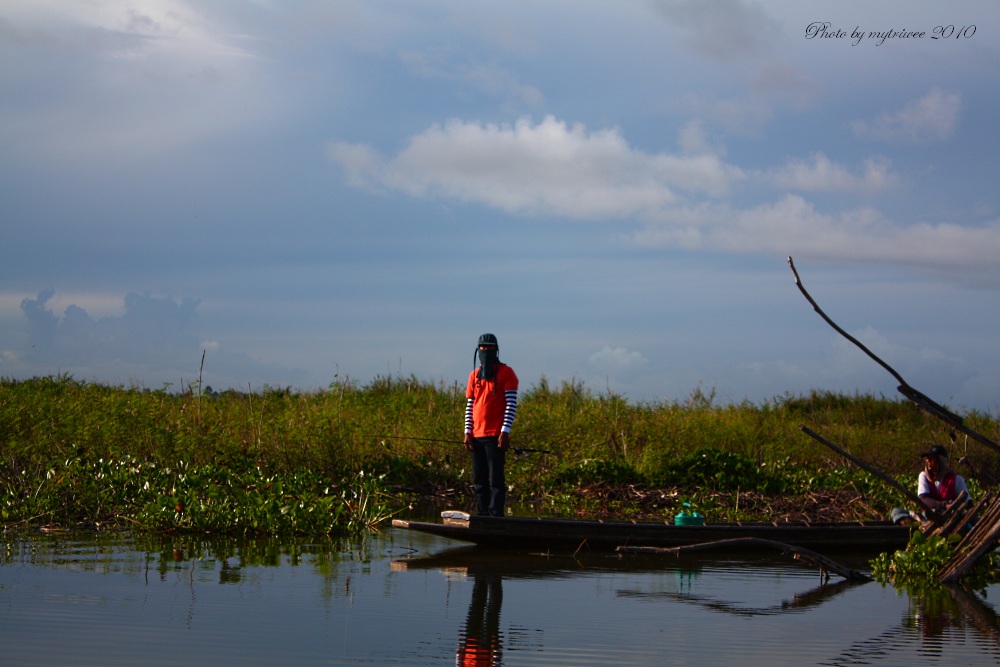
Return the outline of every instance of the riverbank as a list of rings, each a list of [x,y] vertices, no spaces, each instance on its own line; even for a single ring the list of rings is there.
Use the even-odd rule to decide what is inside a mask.
[[[431,384],[412,378],[378,377],[365,386],[341,381],[315,393],[270,387],[258,392],[219,391],[193,385],[179,391],[98,385],[64,376],[0,382],[0,510],[4,526],[43,523],[246,533],[331,533],[365,529],[413,502],[468,506],[469,459],[459,440],[465,399],[458,385]],[[914,485],[921,451],[934,441],[943,443],[975,466],[960,470],[976,494],[1000,472],[998,456],[976,443],[951,442],[947,426],[908,403],[865,395],[814,394],[781,397],[762,404],[717,405],[713,395],[697,390],[685,400],[642,405],[569,382],[555,388],[544,381],[522,392],[512,442],[523,453],[509,456],[508,475],[512,502],[525,511],[564,516],[670,517],[686,502],[713,520],[799,518],[813,521],[884,518],[890,507],[907,504],[898,491],[802,434],[803,424],[908,485]],[[969,427],[994,439],[1000,435],[1000,423],[988,414],[963,414]]]

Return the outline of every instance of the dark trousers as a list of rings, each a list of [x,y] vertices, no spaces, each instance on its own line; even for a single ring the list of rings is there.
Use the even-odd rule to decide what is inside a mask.
[[[498,448],[498,437],[473,438],[472,451],[472,464],[473,480],[477,503],[477,513],[481,515],[504,516],[504,508],[507,492],[504,472],[505,460],[505,451]]]

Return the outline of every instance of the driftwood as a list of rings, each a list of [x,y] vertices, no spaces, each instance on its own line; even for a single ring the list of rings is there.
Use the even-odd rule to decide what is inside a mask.
[[[800,429],[806,434],[825,445],[865,470],[884,480],[920,506],[924,506],[919,497],[912,491],[887,474],[879,470],[872,465],[851,454],[837,445],[821,436],[804,425],[800,425]]]
[[[747,537],[727,539],[672,548],[619,546],[616,551],[623,553],[662,554],[679,555],[695,551],[723,549],[752,545],[776,549],[792,556],[796,559],[808,562],[819,567],[824,574],[831,571],[849,580],[858,581],[869,581],[870,577],[858,571],[847,568],[833,560],[811,550],[786,544],[781,542],[758,538]]]
[[[1000,538],[1000,500],[990,502],[986,496],[972,508],[964,498],[956,502],[944,513],[924,512],[930,520],[920,530],[926,534],[946,537],[970,527],[953,551],[953,557],[938,574],[939,581],[946,583],[958,581],[981,558],[995,548]],[[797,287],[814,309],[829,325],[855,345],[892,375],[898,382],[898,391],[924,411],[946,422],[952,429],[952,440],[956,429],[980,443],[1000,453],[1000,445],[966,426],[962,418],[909,385],[899,373],[835,323],[823,311],[803,286],[791,257],[788,257],[788,264],[794,276]],[[914,494],[851,456],[802,426],[806,433],[833,448],[902,491],[909,498],[914,499]]]
[[[912,402],[928,413],[943,420],[953,428],[962,432],[979,442],[1000,453],[1000,445],[986,437],[965,426],[963,419],[957,415],[908,384],[899,373],[860,342],[841,328],[826,315],[803,286],[790,255],[787,260],[794,277],[797,287],[814,309],[829,325],[855,345],[892,375],[899,383],[897,390]]]

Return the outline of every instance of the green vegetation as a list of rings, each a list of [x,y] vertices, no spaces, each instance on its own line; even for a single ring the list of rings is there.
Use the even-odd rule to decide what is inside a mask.
[[[201,531],[248,534],[343,534],[373,526],[409,504],[437,497],[454,506],[469,507],[469,458],[459,441],[465,399],[460,387],[426,383],[414,378],[379,377],[366,385],[337,381],[323,391],[301,392],[272,387],[254,393],[201,391],[194,385],[181,392],[97,385],[62,376],[21,381],[0,379],[0,524],[131,527],[147,531]],[[519,512],[568,515],[613,514],[632,517],[673,516],[686,501],[712,521],[753,518],[883,518],[892,506],[907,504],[897,490],[847,462],[798,430],[804,424],[910,486],[915,484],[919,451],[934,441],[948,445],[956,462],[966,451],[965,442],[952,443],[945,425],[906,402],[864,395],[847,396],[817,392],[804,396],[785,396],[766,403],[715,406],[714,396],[696,390],[688,400],[644,405],[613,394],[597,395],[575,382],[554,389],[544,380],[521,394],[513,446],[550,452],[508,457],[508,483]],[[984,475],[1000,478],[997,455],[971,442],[966,453]],[[986,414],[967,415],[970,427],[996,440],[1000,423]],[[976,494],[983,488],[967,469],[959,468]]]
[[[939,536],[925,537],[916,530],[907,549],[881,554],[871,562],[873,576],[881,585],[892,584],[895,588],[904,589],[916,594],[924,594],[935,591],[940,587],[937,580],[938,574],[953,557],[952,547],[961,538],[955,534],[946,539]],[[983,594],[989,585],[1000,582],[1000,554],[993,550],[980,560],[963,578],[962,582],[965,587]]]

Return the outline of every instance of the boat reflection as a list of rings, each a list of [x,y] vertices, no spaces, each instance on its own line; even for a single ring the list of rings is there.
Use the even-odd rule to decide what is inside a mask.
[[[394,560],[391,565],[395,571],[438,571],[448,578],[473,583],[464,625],[458,630],[456,657],[457,665],[503,665],[504,656],[537,654],[553,648],[544,644],[543,628],[526,628],[501,617],[505,581],[579,579],[580,575],[614,573],[667,573],[667,578],[624,577],[620,581],[651,582],[654,589],[613,587],[616,598],[680,604],[736,619],[767,618],[808,614],[835,600],[852,596],[859,588],[876,584],[845,579],[831,582],[820,576],[818,581],[798,577],[784,578],[784,582],[802,584],[800,591],[784,589],[774,597],[757,598],[774,593],[766,585],[744,596],[738,588],[719,587],[713,575],[700,582],[704,575],[725,572],[726,576],[740,581],[744,570],[749,580],[759,580],[757,574],[784,569],[773,557],[733,556],[664,557],[648,555],[616,555],[592,553],[575,556],[525,555],[470,546],[453,548],[432,555]],[[975,593],[959,587],[948,587],[934,593],[909,594],[910,604],[903,618],[867,637],[858,636],[821,663],[830,665],[873,664],[893,655],[905,664],[939,663],[955,646],[968,641],[974,653],[988,657],[990,664],[1000,664],[1000,618],[995,610]],[[664,619],[678,612],[665,610]],[[711,598],[712,589],[722,595]],[[742,600],[725,599],[732,594]],[[604,582],[620,580],[601,577]]]
[[[472,590],[465,622],[459,633],[456,660],[456,665],[497,667],[503,664],[504,649],[522,651],[541,648],[530,646],[533,632],[508,623],[511,635],[505,637],[501,621],[504,580],[543,579],[559,579],[577,576],[582,572],[597,572],[610,571],[623,572],[658,571],[663,569],[663,559],[644,557],[624,557],[614,554],[588,554],[578,557],[563,555],[540,554],[525,555],[507,551],[496,551],[470,546],[449,549],[434,555],[393,560],[391,566],[394,571],[438,570],[447,577],[472,580]],[[695,572],[688,570],[686,574],[691,577]]]
[[[506,579],[555,579],[572,577],[584,572],[652,572],[665,570],[664,559],[659,556],[637,555],[623,556],[615,553],[589,552],[576,555],[543,553],[525,554],[510,551],[485,549],[475,546],[464,546],[447,549],[429,556],[418,556],[393,560],[391,566],[396,571],[437,569],[446,572],[463,572],[471,576],[477,573],[495,573]],[[686,557],[672,558],[668,561],[674,569],[690,572],[699,571],[705,559],[698,560]]]

